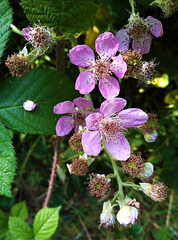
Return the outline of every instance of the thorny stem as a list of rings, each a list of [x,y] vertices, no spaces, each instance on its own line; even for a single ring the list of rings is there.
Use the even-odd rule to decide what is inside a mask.
[[[55,175],[57,164],[59,152],[60,137],[57,136],[56,139],[55,147],[54,156],[52,168],[51,174],[50,178],[49,185],[45,200],[43,206],[44,208],[47,207],[51,194],[54,182]]]
[[[135,13],[135,8],[134,4],[135,6],[134,0],[129,0],[130,5],[132,9],[132,13]]]
[[[48,206],[48,203],[51,195],[54,182],[55,174],[57,166],[58,157],[59,155],[60,141],[60,137],[58,136],[57,135],[56,139],[54,155],[52,169],[50,178],[49,185],[45,200],[43,206],[44,208]],[[63,49],[64,47],[64,43],[62,39],[60,42],[57,42],[56,53],[56,67],[57,71],[62,72],[64,72],[64,53]],[[59,32],[55,35],[60,36],[61,36],[61,33]]]

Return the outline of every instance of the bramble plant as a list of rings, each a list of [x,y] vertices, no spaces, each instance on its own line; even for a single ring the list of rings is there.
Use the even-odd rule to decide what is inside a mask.
[[[145,103],[141,100],[139,104],[134,105],[136,97],[147,89],[153,89],[156,79],[160,76],[158,68],[163,63],[156,60],[157,56],[152,54],[146,60],[146,54],[150,53],[155,40],[159,49],[159,42],[164,32],[164,27],[161,21],[155,17],[139,12],[140,0],[128,0],[128,13],[123,9],[128,16],[126,22],[121,21],[119,30],[108,21],[104,22],[101,12],[106,16],[105,1],[60,0],[56,1],[44,0],[21,0],[20,5],[30,23],[20,29],[15,24],[15,14],[13,19],[13,11],[7,0],[0,0],[0,11],[1,28],[0,43],[1,47],[0,56],[6,67],[5,71],[10,70],[4,76],[0,89],[1,100],[0,107],[0,195],[12,199],[9,206],[11,208],[9,217],[4,211],[0,209],[0,238],[12,240],[34,239],[38,240],[51,239],[71,239],[66,233],[55,235],[59,220],[59,211],[68,201],[66,187],[62,194],[63,200],[53,197],[56,182],[55,175],[59,176],[62,185],[68,184],[70,176],[77,185],[78,179],[87,185],[87,192],[94,199],[100,197],[99,201],[104,206],[98,205],[100,212],[95,221],[99,228],[105,231],[110,227],[114,233],[116,226],[124,225],[121,229],[125,231],[126,226],[135,226],[139,219],[142,219],[142,206],[147,197],[156,202],[162,202],[166,200],[168,188],[161,178],[152,159],[146,151],[154,153],[151,143],[156,143],[162,134],[159,128],[164,123],[159,123],[157,112],[149,107],[150,102]],[[35,170],[29,171],[28,181],[31,186],[36,186],[40,183],[45,182],[45,188],[39,199],[44,202],[32,211],[34,215],[29,214],[24,198],[16,204],[21,193],[20,187],[24,185],[23,179],[28,172],[28,162],[31,155],[44,161],[40,163],[46,167],[41,176]],[[19,171],[16,159],[17,154],[12,144],[14,134],[19,134],[23,142],[26,136],[38,135],[32,142]],[[156,0],[150,4],[148,10],[156,5],[162,9],[165,17],[169,17],[178,9],[178,2],[171,0],[165,2]],[[20,43],[17,51],[7,54],[6,46],[10,43],[12,31],[15,37],[19,39]],[[53,161],[48,161],[41,152],[45,149],[46,155],[51,145],[55,145],[53,157]],[[78,217],[88,239],[93,239],[81,218],[84,214]],[[71,200],[69,205],[73,210],[75,215],[79,214],[78,205]],[[168,227],[172,203],[170,198],[166,227]],[[50,178],[46,169],[50,167],[48,163],[52,164]],[[43,135],[52,136],[46,144]],[[38,144],[42,144],[42,149],[35,153]],[[170,113],[173,122],[177,111]],[[134,91],[140,86],[139,94],[135,96]],[[138,83],[131,84],[130,79],[137,79]],[[122,92],[123,84],[127,84],[126,90]],[[96,27],[100,18],[101,28]],[[108,235],[105,239],[116,239]],[[49,178],[48,189],[45,181]],[[88,206],[92,210],[92,200]],[[157,239],[155,231],[152,235]],[[156,148],[155,154],[160,153]],[[56,57],[54,61],[54,51]],[[100,239],[98,235],[95,239]],[[39,169],[43,166],[38,165]]]

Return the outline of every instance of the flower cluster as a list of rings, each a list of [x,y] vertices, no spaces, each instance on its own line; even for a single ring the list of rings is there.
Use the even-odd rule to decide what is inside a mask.
[[[153,141],[158,126],[157,115],[152,113],[147,113],[138,108],[132,108],[124,109],[127,103],[126,99],[118,97],[120,90],[120,86],[117,78],[126,78],[133,77],[143,82],[151,81],[156,71],[155,68],[156,65],[153,60],[148,62],[142,60],[142,55],[149,52],[152,40],[151,36],[161,37],[163,33],[162,25],[160,21],[150,16],[145,19],[141,18],[138,13],[132,13],[124,29],[119,30],[116,37],[110,32],[105,32],[99,35],[95,42],[95,47],[98,57],[95,58],[95,53],[88,45],[78,45],[69,50],[69,56],[71,63],[79,67],[80,71],[75,83],[75,88],[81,94],[89,94],[94,88],[97,83],[100,92],[105,99],[98,109],[94,109],[90,96],[85,98],[79,97],[72,101],[66,101],[58,103],[54,108],[54,114],[69,114],[60,117],[56,125],[56,133],[59,137],[69,134],[73,128],[75,132],[69,140],[69,144],[74,151],[85,154],[81,156],[73,158],[72,163],[67,165],[70,174],[85,176],[89,170],[89,165],[95,160],[89,156],[97,156],[104,149],[110,158],[114,172],[111,176],[116,178],[119,186],[119,191],[115,193],[114,198],[103,203],[103,210],[100,216],[100,226],[105,228],[114,227],[115,223],[115,219],[124,226],[133,225],[138,218],[140,205],[135,199],[131,199],[124,195],[123,187],[129,186],[134,189],[142,191],[155,201],[162,201],[166,198],[167,189],[165,185],[161,184],[151,184],[154,172],[154,167],[152,163],[144,161],[141,156],[131,153],[131,147],[126,137],[127,131],[131,128],[136,128],[142,131],[146,141]],[[105,198],[110,186],[110,174],[107,176],[96,173],[89,174],[88,190],[90,195],[92,196]],[[137,177],[143,182],[138,185],[130,182],[123,183],[119,175],[116,160],[122,161],[123,171],[127,172],[133,177]],[[28,41],[31,41],[28,34],[32,30],[26,29],[24,35]],[[118,206],[120,208],[115,217],[114,208]],[[132,49],[129,49],[129,45],[132,40]]]

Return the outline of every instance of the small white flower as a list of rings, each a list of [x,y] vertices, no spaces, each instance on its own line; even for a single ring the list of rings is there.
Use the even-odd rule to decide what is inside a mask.
[[[34,101],[28,100],[26,100],[23,104],[23,108],[27,111],[31,111],[38,105],[33,102]]]
[[[114,227],[115,221],[115,216],[113,212],[113,207],[111,205],[110,199],[109,201],[105,202],[104,201],[102,213],[100,215],[100,227],[102,226],[106,228],[110,227]]]

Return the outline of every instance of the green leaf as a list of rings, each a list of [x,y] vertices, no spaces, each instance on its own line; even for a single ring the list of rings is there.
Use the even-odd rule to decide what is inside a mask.
[[[6,233],[8,230],[8,218],[6,214],[0,209],[0,237],[3,237]]]
[[[9,228],[11,233],[15,238],[17,240],[23,239],[23,240],[27,239],[30,240],[34,240],[33,233],[33,232],[29,225],[25,222],[24,221],[24,220],[19,217],[10,217],[9,222]]]
[[[9,5],[8,0],[0,0],[0,58],[1,58],[6,47],[9,36],[11,32],[10,24],[12,23],[12,10]]]
[[[19,217],[24,220],[28,217],[28,210],[26,204],[26,202],[24,201],[22,202],[20,202],[14,205],[11,210],[11,216],[14,217]]]
[[[59,211],[61,208],[61,206],[54,208],[49,208],[47,207],[40,210],[35,217],[34,224],[33,222],[33,227],[35,238],[36,238],[40,240],[44,240],[50,238],[54,233],[58,225],[59,217]]]
[[[5,125],[10,128],[18,131],[24,133],[34,134],[38,134],[51,135],[56,133],[55,129],[56,123],[60,116],[53,113],[53,109],[56,104],[63,101],[68,100],[73,100],[77,95],[74,89],[74,85],[72,81],[65,75],[56,71],[51,70],[47,69],[36,69],[38,70],[33,70],[26,74],[26,76],[22,78],[16,77],[12,77],[3,83],[0,87],[0,94],[1,98],[0,107],[0,118]],[[37,105],[35,109],[31,112],[24,110],[23,103],[28,99],[34,101]]]
[[[21,4],[28,18],[32,25],[35,21],[37,23],[40,19],[40,23],[45,26],[53,27],[55,31],[59,30],[64,33],[72,33],[79,32],[87,30],[89,26],[93,24],[96,14],[97,10],[97,6],[93,2],[92,0],[82,1],[84,0],[55,0],[51,1],[45,0],[21,0]]]
[[[0,122],[0,165],[0,194],[5,196],[10,197],[12,196],[11,191],[11,183],[13,182],[15,173],[16,165],[14,148],[13,148],[9,133],[8,131],[2,123]]]

